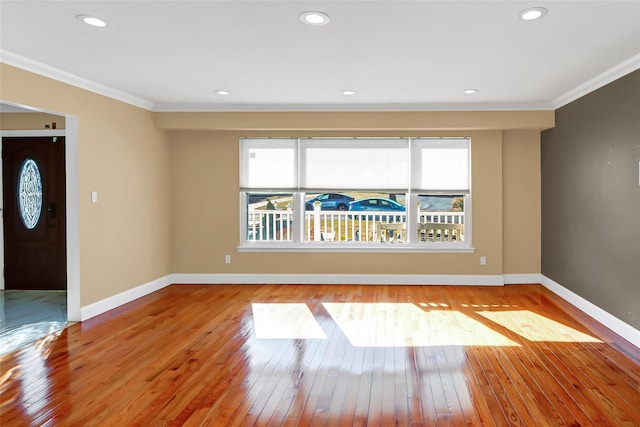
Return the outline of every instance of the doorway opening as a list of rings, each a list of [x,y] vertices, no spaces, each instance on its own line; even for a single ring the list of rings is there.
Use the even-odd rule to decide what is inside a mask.
[[[7,118],[6,114],[18,112],[29,119],[21,118],[27,125],[14,120],[4,120],[0,133],[0,147],[14,147],[7,150],[9,160],[2,162],[0,193],[3,208],[0,230],[0,271],[8,271],[5,283],[5,274],[0,274],[0,330],[3,346],[9,345],[15,348],[66,327],[67,322],[81,321],[80,298],[79,252],[78,141],[78,117],[49,112],[39,109],[0,101],[0,114]],[[62,129],[56,129],[33,126],[28,113],[57,116],[65,124]],[[52,179],[51,160],[37,152],[44,147],[45,152],[51,148],[59,154],[55,160],[58,176]],[[0,347],[0,353],[8,351]],[[35,152],[29,144],[35,145]],[[58,185],[54,190],[52,184]]]

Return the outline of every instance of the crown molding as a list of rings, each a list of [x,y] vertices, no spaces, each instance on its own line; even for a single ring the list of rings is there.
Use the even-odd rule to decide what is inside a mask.
[[[157,104],[153,112],[199,112],[203,113],[212,112],[418,112],[451,111],[529,111],[538,110],[542,111],[554,109],[551,104],[545,103],[449,103],[419,104],[204,104],[174,103],[172,104]]]
[[[552,101],[551,105],[554,110],[558,109],[596,90],[628,74],[640,69],[640,53],[634,56],[591,79],[566,93],[558,97]]]
[[[100,84],[48,65],[5,50],[0,49],[0,62],[83,89],[145,109],[154,112],[413,112],[436,111],[516,111],[553,110],[552,104],[547,103],[475,103],[391,104],[208,104],[176,103],[158,104]]]
[[[46,77],[83,89],[141,108],[151,111],[153,111],[155,106],[152,102],[97,83],[51,66],[22,56],[5,50],[0,49],[0,62]]]
[[[176,103],[158,104],[100,84],[48,65],[5,50],[0,49],[0,62],[83,89],[154,112],[406,112],[429,111],[514,111],[555,110],[628,74],[640,69],[640,53],[634,56],[595,77],[549,102],[521,103],[445,103],[423,104],[208,104]]]

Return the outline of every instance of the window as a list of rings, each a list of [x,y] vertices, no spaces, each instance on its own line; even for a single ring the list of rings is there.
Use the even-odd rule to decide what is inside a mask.
[[[42,178],[37,163],[32,158],[27,158],[22,164],[20,168],[18,180],[18,206],[21,220],[26,228],[30,230],[35,228],[40,218],[43,200]]]
[[[240,183],[242,206],[241,248],[306,248],[319,250],[372,248],[456,250],[470,248],[470,163],[470,140],[466,138],[243,138],[240,142]]]

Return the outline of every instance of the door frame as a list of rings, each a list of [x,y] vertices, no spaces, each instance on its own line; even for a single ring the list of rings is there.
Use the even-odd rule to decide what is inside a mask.
[[[80,282],[80,251],[79,208],[79,182],[78,155],[79,121],[78,116],[59,114],[65,117],[65,129],[15,130],[0,130],[0,150],[2,146],[2,137],[65,136],[66,204],[67,275],[67,321],[81,321]],[[4,239],[2,227],[0,229],[0,268],[4,269]],[[4,276],[0,282],[0,289],[4,289]],[[0,181],[0,196],[2,196],[2,185]],[[37,111],[41,110],[29,108]]]

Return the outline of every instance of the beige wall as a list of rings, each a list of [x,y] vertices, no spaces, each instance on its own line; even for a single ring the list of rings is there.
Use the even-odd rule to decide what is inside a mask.
[[[504,131],[503,136],[503,241],[503,266],[505,274],[540,273],[541,269],[541,184],[540,131]]]
[[[45,129],[46,125],[52,126],[52,123],[56,123],[56,129],[65,129],[65,117],[51,114],[33,112],[25,113],[19,113],[0,113],[0,129],[5,130],[38,130]]]
[[[415,132],[436,131],[523,130],[539,130],[553,127],[554,119],[554,111],[482,111],[460,112],[291,112],[287,113],[265,112],[189,113],[158,113],[154,115],[157,126],[164,129],[181,130],[209,130],[246,132],[251,131],[262,133],[271,131],[306,132],[312,131],[331,132],[340,132],[340,136],[350,135],[355,132],[410,132],[416,136]]]
[[[172,166],[172,240],[173,244],[172,271],[178,273],[352,274],[469,274],[540,273],[540,234],[539,155],[530,153],[539,149],[539,130],[501,130],[514,127],[514,117],[511,113],[494,115],[481,126],[487,130],[448,131],[457,115],[459,123],[476,123],[478,113],[449,113],[442,124],[426,113],[409,118],[393,114],[391,119],[380,113],[324,114],[325,122],[332,131],[316,129],[321,126],[314,118],[317,113],[244,114],[246,131],[226,131],[241,125],[241,113],[200,113],[196,114],[156,114],[157,125],[173,129],[170,135]],[[295,253],[235,252],[240,240],[239,171],[239,137],[244,136],[469,136],[472,140],[472,204],[474,253]],[[517,127],[536,127],[546,119],[546,126],[552,126],[552,115],[545,118],[536,112],[528,122],[525,114],[516,117]],[[447,128],[436,132],[423,129],[408,133],[400,126]],[[363,122],[376,127],[377,131],[362,131]],[[356,118],[358,129],[348,130],[350,119]],[[224,254],[232,254],[232,265],[224,263]],[[487,257],[487,266],[481,266],[478,259],[482,255]],[[339,132],[333,131],[338,125],[346,129]],[[368,114],[378,116],[373,121]]]
[[[169,200],[170,176],[169,149],[166,133],[155,126],[151,112],[0,63],[0,100],[37,108],[46,111],[73,115],[79,117],[79,180],[81,305],[84,306],[170,274],[170,231]],[[91,191],[99,191],[99,203],[93,205],[90,201]]]
[[[428,274],[473,274],[540,273],[540,204],[539,131],[553,126],[554,116],[552,111],[506,112],[331,113],[154,113],[0,63],[0,99],[46,111],[77,116],[79,120],[81,302],[82,307],[171,273]],[[238,253],[239,235],[238,139],[242,136],[468,136],[472,138],[472,201],[474,253],[447,254],[443,253]],[[99,191],[99,204],[90,203],[90,191]],[[231,266],[224,263],[225,253],[234,256]],[[479,266],[480,255],[487,256],[487,266]]]

